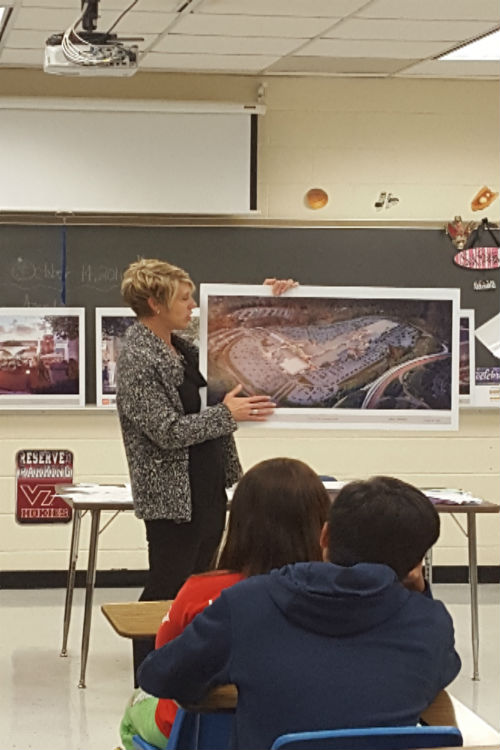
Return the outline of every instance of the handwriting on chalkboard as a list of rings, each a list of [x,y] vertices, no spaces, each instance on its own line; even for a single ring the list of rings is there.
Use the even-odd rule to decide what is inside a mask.
[[[99,290],[103,291],[118,287],[121,282],[121,272],[118,266],[107,266],[103,264],[95,264],[86,263],[81,266],[80,280],[82,285],[93,287]]]
[[[55,263],[47,261],[35,262],[23,257],[17,257],[10,267],[10,275],[15,284],[22,288],[26,288],[34,282],[40,282],[55,281],[54,286],[59,287],[62,276],[62,270]]]

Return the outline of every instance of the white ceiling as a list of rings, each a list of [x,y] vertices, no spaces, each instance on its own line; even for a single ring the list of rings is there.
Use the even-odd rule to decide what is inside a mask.
[[[454,47],[500,27],[499,0],[138,0],[137,4],[123,17],[114,30],[121,37],[142,36],[140,69],[161,71],[274,75],[311,75],[455,78],[499,78],[498,62],[440,62],[434,58]],[[80,16],[80,0],[6,0],[13,10],[0,45],[0,67],[42,68],[45,39],[52,34],[64,31]],[[98,30],[106,31],[132,0],[100,0]]]

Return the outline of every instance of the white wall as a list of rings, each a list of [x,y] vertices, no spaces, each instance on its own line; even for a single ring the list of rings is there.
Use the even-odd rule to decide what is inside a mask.
[[[267,89],[268,114],[259,121],[259,203],[263,218],[293,221],[375,221],[444,222],[459,214],[464,218],[482,218],[468,209],[471,197],[484,184],[498,191],[498,87],[496,82],[352,80],[326,79],[270,79]],[[388,472],[421,486],[457,486],[497,503],[499,499],[498,461],[500,444],[497,411],[461,411],[459,433],[374,433],[347,431],[293,432],[240,429],[236,436],[244,467],[271,456],[286,455],[307,460],[319,473],[331,473],[343,480]],[[14,520],[14,456],[20,448],[67,448],[75,453],[75,481],[125,481],[126,465],[115,413],[90,410],[74,412],[0,413],[0,535],[4,552],[0,552],[0,570],[64,569],[67,565],[70,530],[69,526],[17,526]],[[105,531],[100,543],[99,569],[146,567],[143,525],[130,513],[123,514]],[[246,100],[259,82],[253,79],[150,76],[150,96],[179,96],[179,90],[200,98]],[[467,564],[466,538],[451,518],[446,517],[434,558],[436,564]],[[478,521],[480,565],[498,565],[499,533],[498,516],[485,516]],[[304,208],[303,196],[310,187],[323,187],[331,195],[327,208],[314,212]],[[398,207],[377,214],[372,205],[380,190],[391,191],[401,197]],[[46,95],[89,95],[89,88],[72,81],[76,89],[49,81]],[[0,78],[0,94],[12,95],[12,78]],[[499,217],[498,201],[486,212],[491,220]],[[101,83],[95,83],[95,95],[106,95]],[[82,549],[86,549],[87,527],[82,528]],[[25,81],[19,93],[32,94]],[[136,89],[130,88],[130,96],[139,96]]]
[[[266,90],[267,114],[260,119],[259,199],[262,215],[274,218],[357,221],[449,221],[456,215],[476,220],[486,214],[492,221],[500,216],[500,201],[496,201],[487,212],[473,213],[470,208],[470,200],[483,185],[499,190],[498,156],[500,132],[497,82],[464,81],[386,80],[321,78],[272,80]],[[313,212],[304,205],[304,196],[308,189],[321,186],[331,198],[325,208]],[[380,212],[372,206],[381,191],[391,192],[400,198],[399,205]]]
[[[453,486],[468,490],[490,501],[499,502],[498,460],[500,444],[498,433],[498,415],[490,412],[466,411],[461,413],[461,427],[459,433],[403,433],[339,431],[295,431],[242,428],[235,434],[244,469],[263,459],[283,455],[305,460],[319,473],[331,474],[340,479],[363,478],[376,474],[392,474],[420,486]],[[14,520],[15,481],[14,477],[15,455],[18,450],[35,448],[68,449],[75,454],[75,482],[127,482],[127,471],[116,412],[90,409],[75,414],[64,412],[0,413],[0,537],[2,541],[0,570],[46,570],[63,569],[67,566],[70,534],[70,525],[17,525]],[[120,515],[104,533],[100,541],[98,569],[121,568],[137,569],[146,566],[143,524],[128,512]],[[434,555],[435,564],[467,564],[466,539],[451,518],[442,516],[442,535]],[[478,518],[479,564],[498,565],[498,516],[483,516]],[[86,551],[89,529],[87,518],[81,536],[81,548]],[[86,564],[86,554],[81,554],[80,567]]]

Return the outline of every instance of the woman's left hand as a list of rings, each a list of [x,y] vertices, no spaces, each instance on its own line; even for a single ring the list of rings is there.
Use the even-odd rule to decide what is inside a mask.
[[[272,294],[275,296],[279,296],[283,294],[292,288],[296,288],[299,284],[298,282],[292,279],[286,279],[266,278],[263,283],[264,285],[268,285],[272,287]]]

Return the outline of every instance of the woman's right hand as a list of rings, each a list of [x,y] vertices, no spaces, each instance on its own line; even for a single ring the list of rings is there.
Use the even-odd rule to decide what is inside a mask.
[[[243,387],[240,383],[235,388],[228,392],[223,400],[223,402],[230,411],[233,417],[237,421],[266,421],[274,412],[276,405],[268,395],[258,395],[247,397],[238,396]]]

